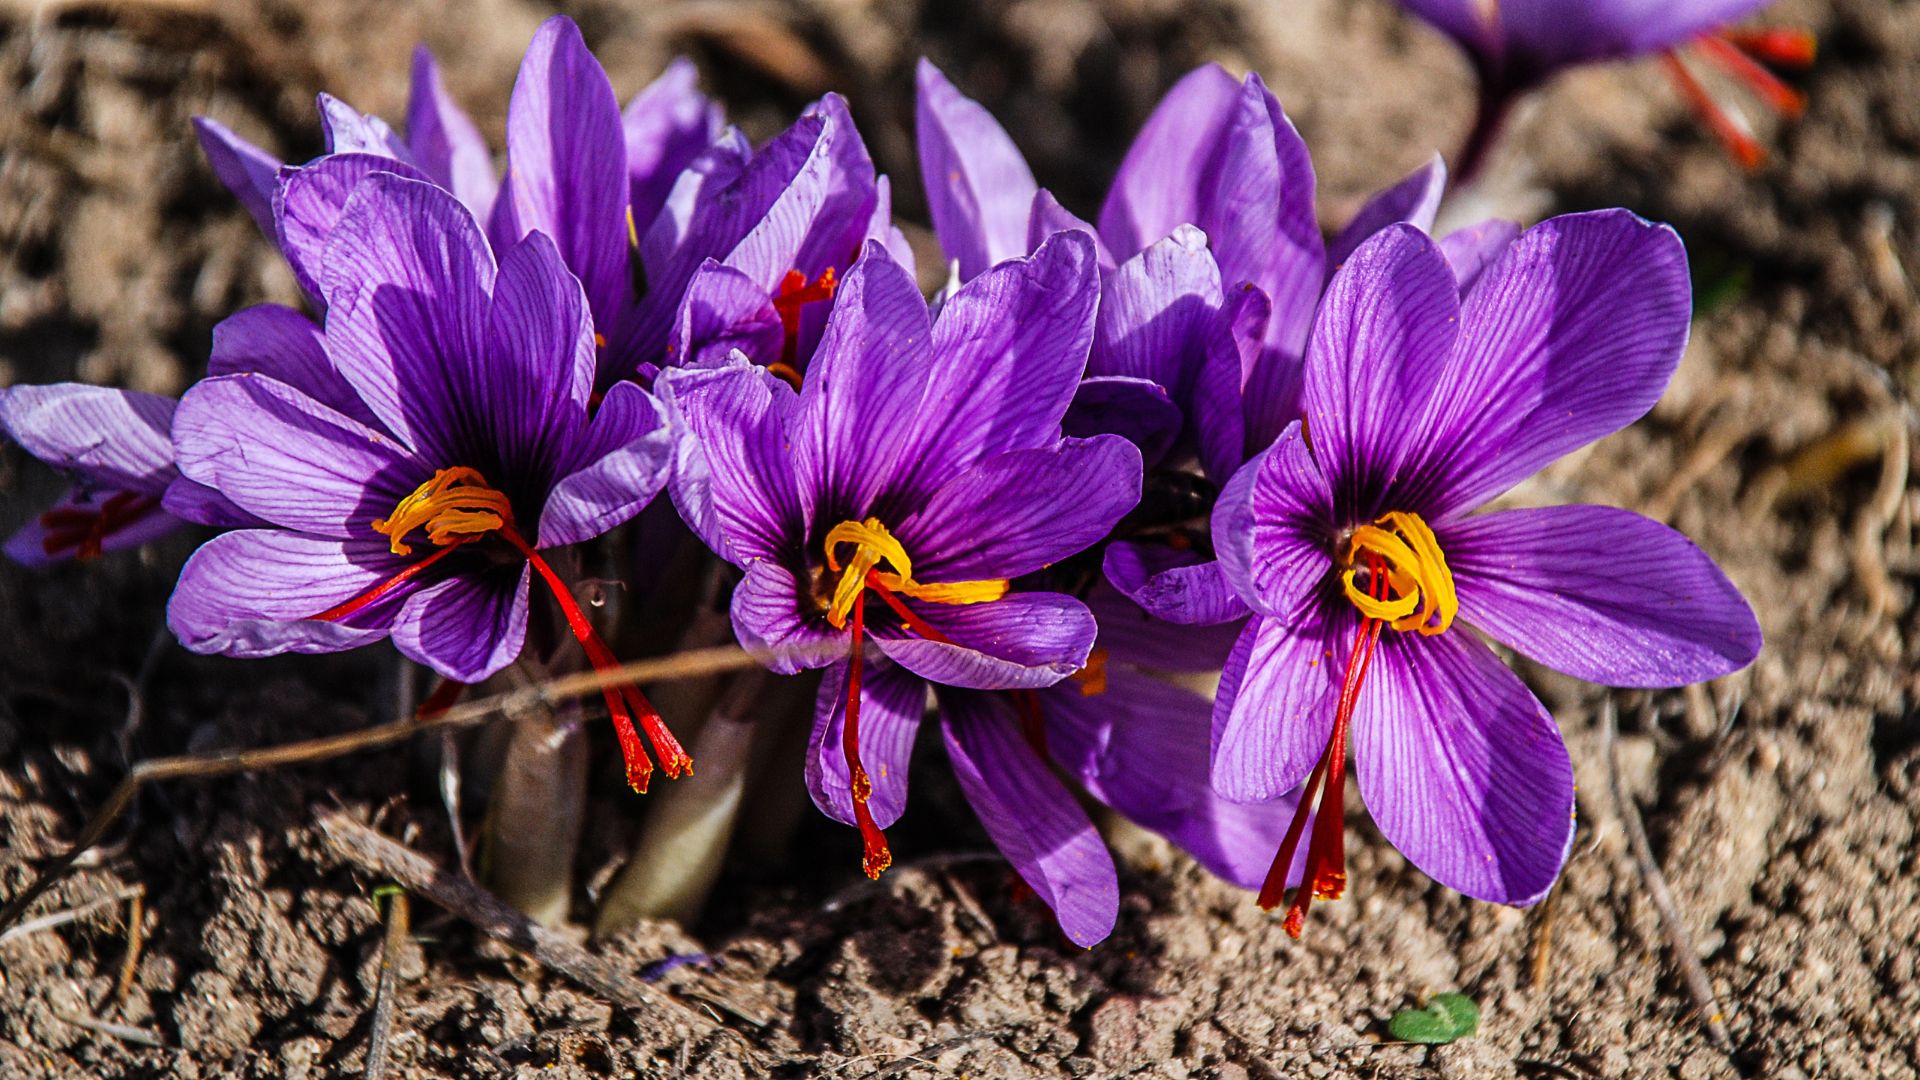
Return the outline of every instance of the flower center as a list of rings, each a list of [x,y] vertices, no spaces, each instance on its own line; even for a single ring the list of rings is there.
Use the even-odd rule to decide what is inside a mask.
[[[802,380],[796,365],[803,307],[809,304],[832,300],[838,285],[834,268],[828,267],[816,278],[809,280],[804,272],[793,268],[786,273],[771,298],[782,325],[784,336],[781,359],[768,369],[797,388]]]
[[[512,521],[512,510],[506,495],[490,487],[478,471],[465,466],[438,470],[434,476],[398,503],[389,517],[372,522],[373,530],[389,537],[392,554],[409,555],[413,549],[402,540],[416,528],[424,528],[431,544],[442,547],[472,542],[507,526]]]
[[[420,528],[437,550],[366,591],[310,618],[330,622],[346,619],[410,581],[460,547],[494,534],[518,551],[548,586],[570,629],[582,647],[595,671],[605,678],[602,690],[625,761],[629,783],[636,791],[645,793],[652,769],[635,726],[636,716],[669,778],[692,774],[692,760],[636,686],[619,678],[620,663],[599,636],[566,582],[514,526],[510,501],[474,469],[465,466],[442,469],[397,504],[390,516],[371,522],[374,532],[388,537],[392,554],[404,556],[413,552],[403,538]],[[459,691],[452,682],[435,693],[432,703],[442,710]]]
[[[1367,619],[1384,621],[1399,631],[1414,630],[1426,635],[1440,634],[1450,627],[1459,607],[1454,582],[1435,534],[1417,514],[1393,511],[1371,524],[1354,529],[1347,543],[1341,580],[1346,597]],[[1374,582],[1375,575],[1384,575],[1384,582]]]
[[[859,751],[860,690],[865,630],[865,598],[869,591],[875,592],[911,631],[923,639],[951,644],[951,639],[920,617],[899,598],[903,595],[933,603],[968,604],[1000,600],[1009,590],[1008,580],[994,580],[925,584],[912,580],[912,563],[903,546],[876,517],[861,521],[845,520],[831,529],[824,540],[828,570],[840,573],[826,611],[827,621],[836,629],[850,628],[850,652],[841,746],[846,759],[856,822],[863,839],[863,871],[874,880],[891,864],[891,854],[885,836],[869,810],[872,786]],[[844,566],[840,559],[840,548],[851,544],[855,550]],[[893,573],[882,573],[877,569],[883,563],[893,567]]]

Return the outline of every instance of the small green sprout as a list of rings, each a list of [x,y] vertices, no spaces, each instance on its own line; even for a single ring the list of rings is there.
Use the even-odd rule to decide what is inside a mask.
[[[1409,1042],[1432,1045],[1444,1045],[1477,1033],[1480,1020],[1480,1010],[1474,1002],[1463,994],[1450,992],[1434,995],[1423,1009],[1404,1009],[1391,1018],[1387,1029],[1395,1038]]]

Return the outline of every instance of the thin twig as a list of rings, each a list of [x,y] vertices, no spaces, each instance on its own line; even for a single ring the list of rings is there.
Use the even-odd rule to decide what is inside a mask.
[[[1617,749],[1617,716],[1610,696],[1602,701],[1601,716],[1604,751],[1609,767],[1611,792],[1644,886],[1658,914],[1670,950],[1711,1042],[1728,1056],[1737,1071],[1741,1071],[1735,1047],[1724,1021],[1724,1015],[1663,872],[1654,860],[1644,824],[1621,779]]]
[[[115,986],[101,1007],[103,1011],[108,1006],[124,1000],[131,987],[136,976],[144,945],[144,893],[136,889],[130,901],[127,917],[127,945]]]
[[[261,749],[225,751],[147,760],[133,767],[83,829],[73,847],[52,862],[27,889],[0,911],[0,931],[13,924],[49,886],[59,879],[83,853],[96,845],[146,783],[189,778],[205,779],[320,761],[399,743],[428,731],[475,726],[500,714],[513,721],[534,714],[541,707],[598,693],[603,687],[624,683],[646,683],[705,677],[720,672],[743,669],[768,660],[773,655],[726,646],[634,662],[606,672],[585,672],[453,707],[437,716],[404,719],[351,732]],[[806,662],[808,656],[789,652],[783,654]]]
[[[125,900],[140,896],[144,890],[144,886],[136,884],[65,910],[55,912],[20,924],[0,933],[0,945],[45,930],[76,922],[95,911],[116,905]]]
[[[1550,980],[1553,933],[1559,891],[1557,882],[1540,905],[1530,973],[1530,986],[1535,992],[1547,989]]]
[[[365,1080],[380,1080],[387,1075],[388,1054],[398,993],[400,961],[410,933],[410,903],[405,889],[394,889],[388,897],[385,932],[364,1069]]]
[[[165,1047],[165,1042],[160,1035],[147,1029],[105,1021],[93,1017],[56,1011],[54,1015],[64,1022],[129,1042],[156,1048]]]
[[[491,893],[443,869],[424,856],[358,822],[340,811],[322,813],[317,822],[326,839],[341,856],[371,875],[389,879],[450,912],[482,932],[527,955],[563,977],[618,1004],[647,1009],[674,1023],[708,1025],[699,1013],[657,989],[632,978],[562,936],[533,922]]]

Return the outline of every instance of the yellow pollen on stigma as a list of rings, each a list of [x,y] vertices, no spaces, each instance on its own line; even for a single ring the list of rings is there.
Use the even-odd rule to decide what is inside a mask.
[[[827,620],[837,629],[844,628],[856,599],[868,584],[870,572],[873,581],[886,591],[933,603],[962,605],[996,601],[1008,595],[1009,583],[1005,578],[946,583],[922,583],[912,580],[912,561],[901,544],[876,517],[860,522],[846,520],[829,530],[824,544],[828,569],[841,573],[827,611]],[[851,558],[843,565],[838,551],[842,546],[851,544],[856,548]],[[893,566],[893,573],[875,572],[883,563]]]
[[[441,469],[397,504],[389,517],[373,521],[372,528],[390,539],[390,551],[397,555],[409,555],[412,550],[403,539],[416,528],[424,528],[431,543],[442,547],[476,540],[511,523],[511,505],[504,494],[490,487],[479,471],[466,467]]]
[[[1354,529],[1344,556],[1348,568],[1340,575],[1346,597],[1367,618],[1380,620],[1398,631],[1414,630],[1424,635],[1440,634],[1450,628],[1459,606],[1453,578],[1434,532],[1416,513],[1392,512],[1369,524]],[[1387,587],[1384,596],[1372,596],[1356,582],[1364,556],[1370,565],[1384,565]]]

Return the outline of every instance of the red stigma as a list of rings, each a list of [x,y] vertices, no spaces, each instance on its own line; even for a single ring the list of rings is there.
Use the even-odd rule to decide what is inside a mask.
[[[1817,47],[1813,35],[1803,30],[1735,31],[1729,30],[1699,36],[1692,43],[1701,57],[1744,86],[1777,114],[1793,119],[1805,112],[1806,95],[1785,83],[1764,65],[1803,69],[1812,63]],[[1680,95],[1741,166],[1749,171],[1759,168],[1767,160],[1767,152],[1740,121],[1719,104],[1679,58],[1677,51],[1669,51],[1659,58]]]
[[[1354,642],[1338,701],[1333,728],[1325,751],[1304,785],[1296,812],[1257,898],[1262,910],[1273,910],[1284,898],[1288,874],[1323,778],[1326,786],[1315,815],[1304,876],[1282,925],[1295,940],[1301,936],[1312,899],[1334,900],[1342,897],[1347,880],[1344,865],[1344,789],[1347,747],[1352,715],[1384,622],[1369,618],[1363,619]],[[1384,597],[1388,575],[1384,561],[1370,553],[1370,595]]]
[[[784,338],[780,363],[793,371],[796,360],[803,307],[808,304],[832,300],[838,285],[834,268],[829,267],[811,282],[801,270],[793,269],[786,273],[772,297],[772,303],[781,320]]]
[[[96,509],[61,507],[45,511],[37,520],[45,532],[40,545],[47,556],[57,556],[71,549],[75,558],[84,561],[102,555],[105,541],[114,533],[144,518],[161,507],[160,499],[129,492],[119,492],[109,497]]]
[[[1048,758],[1048,752],[1043,707],[1037,691],[1028,689],[1010,691],[1018,714],[1022,732],[1029,745],[1043,760]]]

